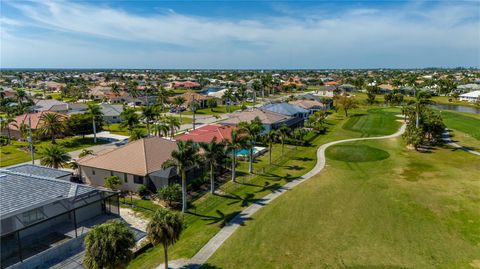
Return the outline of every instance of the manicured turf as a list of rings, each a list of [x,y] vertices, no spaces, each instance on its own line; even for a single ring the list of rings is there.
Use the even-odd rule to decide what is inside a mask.
[[[13,142],[9,145],[1,147],[1,151],[0,160],[1,158],[0,167],[2,167],[17,164],[31,160],[30,152],[28,150],[28,142],[11,141]],[[68,151],[73,151],[92,146],[97,145],[108,143],[108,141],[103,140],[99,139],[96,144],[93,143],[93,138],[69,137],[71,138],[57,139],[57,144],[64,147]],[[37,159],[42,157],[42,152],[45,147],[50,144],[50,141],[42,141],[35,144],[35,158]]]
[[[406,148],[401,138],[344,144],[351,147],[364,146],[382,149],[390,154],[390,158],[372,162],[348,162],[328,159],[326,169],[310,180],[283,195],[258,212],[242,227],[234,233],[212,257],[204,268],[477,268],[480,264],[480,182],[478,176],[480,172],[479,157],[468,153],[447,148],[434,149],[432,153],[419,153]]]
[[[329,147],[326,151],[326,157],[336,160],[350,162],[363,162],[376,161],[386,159],[390,156],[388,152],[378,148],[365,145],[344,145],[340,144]]]
[[[461,132],[469,135],[478,140],[480,140],[480,115],[476,114],[472,114],[462,113],[447,111],[442,111],[442,115],[444,122],[447,126],[447,127]]]
[[[275,165],[268,165],[268,154],[259,158],[254,165],[254,169],[259,174],[248,175],[247,162],[241,162],[238,168],[239,183],[226,183],[220,188],[226,195],[215,195],[207,194],[194,202],[189,213],[185,215],[186,228],[179,241],[170,250],[171,259],[185,258],[192,257],[211,238],[219,231],[223,223],[229,220],[253,202],[272,192],[293,179],[308,172],[316,164],[316,151],[319,145],[327,142],[345,138],[358,137],[362,134],[341,128],[342,124],[347,120],[341,115],[334,114],[329,117],[328,124],[329,132],[325,135],[319,136],[312,141],[312,145],[296,148],[288,147],[284,159],[280,160],[280,146],[276,144],[273,153],[273,159],[278,161]],[[130,263],[129,268],[153,268],[163,262],[163,248],[155,247],[142,254]]]
[[[395,115],[400,113],[391,112],[386,110],[380,109],[372,109],[365,113],[353,113],[349,120],[343,125],[344,129],[357,132],[362,133],[362,136],[376,136],[394,133],[398,128],[400,124],[396,120],[398,119]]]

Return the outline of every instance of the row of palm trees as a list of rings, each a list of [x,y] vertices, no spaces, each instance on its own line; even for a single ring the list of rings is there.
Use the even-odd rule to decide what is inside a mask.
[[[286,140],[290,134],[290,129],[285,125],[280,126],[277,130],[272,130],[266,134],[262,135],[264,128],[260,119],[256,118],[250,122],[243,122],[239,124],[239,129],[232,131],[230,140],[217,141],[214,139],[208,143],[203,142],[197,143],[190,141],[177,141],[177,150],[173,151],[170,159],[165,162],[162,167],[165,168],[176,167],[177,171],[181,178],[182,186],[182,212],[187,211],[187,188],[186,190],[187,172],[191,169],[197,167],[202,163],[206,163],[209,165],[210,183],[210,189],[211,193],[215,193],[215,172],[217,167],[226,164],[227,155],[231,155],[231,180],[236,183],[236,175],[237,155],[240,150],[244,149],[248,149],[249,153],[249,173],[253,173],[253,158],[254,148],[257,142],[261,140],[269,146],[269,160],[271,165],[272,159],[272,155],[273,143],[280,141],[282,145],[282,158],[284,153],[284,147]]]

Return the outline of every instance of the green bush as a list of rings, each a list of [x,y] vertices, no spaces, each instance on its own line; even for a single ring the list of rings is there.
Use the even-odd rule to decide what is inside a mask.
[[[139,196],[143,199],[145,198],[148,193],[148,190],[146,186],[144,185],[140,185],[142,186],[139,186],[137,191]]]
[[[172,184],[159,189],[157,194],[159,199],[163,200],[166,202],[169,207],[174,207],[180,204],[181,202],[182,197],[182,193],[181,186],[178,184]]]

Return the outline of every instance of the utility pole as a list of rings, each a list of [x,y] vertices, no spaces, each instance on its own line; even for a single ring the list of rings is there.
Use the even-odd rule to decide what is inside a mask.
[[[92,115],[93,119],[92,123],[93,125],[94,143],[96,144],[97,142],[96,130],[95,115]]]

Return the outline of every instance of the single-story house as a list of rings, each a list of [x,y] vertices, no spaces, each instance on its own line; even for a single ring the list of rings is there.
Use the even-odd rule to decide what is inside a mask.
[[[302,99],[298,99],[300,100],[297,100],[289,102],[291,104],[308,110],[311,112],[317,111],[319,110],[323,110],[327,109],[326,105],[316,100]]]
[[[103,114],[103,118],[104,122],[111,124],[114,123],[119,123],[123,120],[120,116],[120,115],[123,111],[123,105],[122,105],[121,105],[101,104],[100,107]]]
[[[187,92],[182,94],[171,97],[169,99],[170,102],[173,102],[175,98],[181,97],[185,99],[185,101],[183,105],[187,107],[194,101],[198,104],[198,108],[204,108],[208,106],[207,101],[208,103],[208,100],[213,98],[214,97],[207,96],[193,92]]]
[[[60,101],[53,99],[47,99],[45,100],[36,100],[35,103],[34,107],[34,111],[38,112],[42,111],[61,112],[67,112],[69,108],[68,107],[68,103],[61,101]]]
[[[220,122],[220,124],[225,125],[237,125],[241,122],[250,122],[258,117],[261,121],[263,125],[264,129],[264,133],[268,133],[271,130],[277,129],[284,124],[290,127],[296,127],[302,125],[304,119],[293,117],[291,117],[268,110],[263,109],[259,108],[254,108],[241,111],[237,111],[229,114],[229,118]]]
[[[293,104],[285,103],[271,103],[262,106],[261,109],[267,110],[284,115],[292,117],[294,117],[302,119],[306,119],[310,115],[311,111],[308,110]]]
[[[81,247],[85,235],[93,225],[100,224],[111,218],[117,218],[119,214],[119,208],[118,193],[113,192],[67,181],[53,177],[56,173],[50,170],[35,169],[24,167],[20,169],[0,169],[0,224],[1,260],[2,268],[16,264],[21,268],[33,268],[48,267],[47,265],[58,257],[64,256]]]
[[[105,150],[78,160],[80,175],[87,183],[96,186],[104,186],[104,179],[109,176],[117,176],[124,182],[118,188],[119,190],[136,192],[142,184],[153,190],[160,188],[174,181],[178,178],[175,168],[162,169],[162,164],[167,160],[171,158],[171,153],[177,149],[177,144],[173,141],[158,137],[151,137],[137,140],[115,149],[111,150]]]
[[[475,102],[480,101],[480,90],[476,91],[474,91],[463,94],[460,95],[459,98],[461,101]]]
[[[20,115],[15,118],[15,123],[11,123],[7,128],[2,129],[2,134],[7,135],[10,131],[10,135],[15,138],[18,139],[22,138],[20,130],[21,125],[24,124],[28,125],[29,123],[29,117],[30,119],[32,132],[36,130],[42,126],[42,121],[41,119],[42,115],[50,113],[60,114],[59,115],[63,118],[67,117],[66,116],[62,114],[54,112],[46,111],[40,111],[42,112],[28,113]]]
[[[185,81],[181,82],[174,82],[173,84],[173,88],[177,89],[181,88],[188,89],[197,89],[201,88],[201,85],[199,83],[190,81]]]
[[[234,126],[214,124],[208,124],[194,130],[189,131],[174,138],[177,140],[182,140],[184,141],[191,140],[195,142],[204,142],[209,143],[215,139],[218,143],[224,140],[231,141],[231,135],[232,131],[238,129]]]

